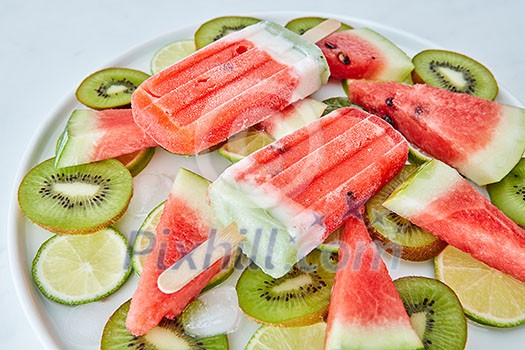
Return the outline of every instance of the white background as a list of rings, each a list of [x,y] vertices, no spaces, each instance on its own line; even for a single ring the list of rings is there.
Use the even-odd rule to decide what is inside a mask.
[[[401,0],[362,1],[340,0],[275,0],[267,1],[239,0],[205,1],[201,0],[137,1],[124,0],[114,1],[109,0],[73,1],[1,0],[0,5],[0,128],[4,165],[0,173],[2,188],[1,194],[0,285],[0,348],[23,349],[36,349],[41,347],[22,311],[14,291],[8,264],[6,243],[8,210],[16,186],[14,179],[18,164],[30,141],[51,109],[86,76],[116,56],[136,45],[167,32],[221,15],[242,14],[257,11],[295,10],[333,13],[372,20],[413,33],[433,41],[442,46],[474,57],[491,69],[498,81],[520,100],[525,103],[525,20],[525,2],[518,0],[419,1]]]

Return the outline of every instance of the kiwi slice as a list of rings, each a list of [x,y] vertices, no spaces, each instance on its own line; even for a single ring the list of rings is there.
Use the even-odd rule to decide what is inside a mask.
[[[104,328],[101,340],[101,350],[133,349],[142,350],[172,349],[219,350],[225,350],[229,349],[227,337],[223,334],[210,337],[195,337],[186,332],[181,321],[177,318],[172,320],[164,318],[159,325],[151,330],[147,334],[140,336],[133,336],[127,329],[125,324],[130,305],[130,299],[123,304],[111,315]]]
[[[467,324],[462,307],[455,293],[445,284],[435,279],[423,277],[412,277],[405,277],[395,280],[394,283],[397,289],[416,332],[423,342],[425,349],[434,350],[461,350],[465,347],[467,336]]]
[[[495,98],[498,93],[498,85],[493,75],[485,66],[471,58],[462,54],[450,51],[442,50],[425,50],[415,55],[412,61],[415,67],[412,74],[412,77],[415,83],[424,83],[449,90],[453,92],[461,92],[491,100]]]
[[[290,21],[285,25],[286,28],[296,33],[296,34],[303,35],[305,32],[321,23],[328,19],[319,17],[300,17],[302,18],[297,18]],[[348,30],[354,28],[347,24],[341,23],[341,26],[338,31]]]
[[[327,311],[337,263],[337,255],[325,251],[315,250],[293,266],[287,274],[280,278],[276,279],[266,274],[254,264],[250,265],[241,275],[236,286],[240,307],[247,315],[259,323],[283,326],[297,326],[313,324],[322,320]]]
[[[525,226],[525,158],[522,158],[512,170],[499,182],[487,185],[487,189],[492,203],[502,211],[510,218],[520,225]]]
[[[327,106],[322,115],[323,116],[324,116],[340,108],[348,107],[352,106],[352,104],[348,99],[347,97],[332,97],[334,98],[330,98],[323,101],[322,102],[327,105]]]
[[[446,243],[400,216],[384,207],[382,204],[398,186],[408,178],[418,167],[413,165],[406,165],[401,172],[397,175],[373,197],[366,203],[364,216],[370,233],[373,238],[377,239],[383,243],[382,248],[392,255],[400,257],[406,260],[415,261],[422,261],[430,259],[436,256],[446,247]]]
[[[215,41],[216,41],[229,34],[243,29],[248,26],[259,22],[262,20],[252,17],[230,16],[221,17],[215,18],[202,24],[195,33],[194,38],[196,48],[199,49]]]
[[[84,79],[76,90],[76,96],[79,101],[88,107],[99,110],[104,109],[122,107],[130,105],[132,94],[142,82],[149,78],[149,75],[141,71],[124,68],[108,68],[96,72]]]
[[[113,158],[99,162],[58,169],[54,167],[55,158],[51,158],[39,164],[30,170],[21,182],[18,192],[18,199],[21,210],[33,222],[54,233],[65,233],[70,234],[94,232],[108,226],[118,220],[126,210],[132,195],[132,178],[130,173],[123,164]]]

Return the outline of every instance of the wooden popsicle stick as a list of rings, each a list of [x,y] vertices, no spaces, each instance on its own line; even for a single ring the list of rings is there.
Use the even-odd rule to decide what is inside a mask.
[[[341,27],[341,23],[334,19],[329,19],[322,22],[321,23],[305,32],[305,33],[301,36],[311,43],[315,43],[323,39],[336,31]]]
[[[241,235],[235,223],[233,223],[215,234],[210,234],[210,237],[204,242],[167,269],[157,278],[157,286],[163,293],[170,294],[177,292],[192,280],[219,260],[228,256],[237,249],[239,244],[243,241],[245,237]]]

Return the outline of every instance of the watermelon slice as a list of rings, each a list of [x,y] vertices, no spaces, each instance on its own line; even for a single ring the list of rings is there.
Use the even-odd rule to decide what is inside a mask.
[[[341,108],[316,121],[311,123],[259,150],[227,169],[210,187],[209,196],[218,218],[226,225],[234,220],[246,233],[246,240],[242,246],[243,251],[266,273],[277,279],[287,273],[291,266],[324,241],[330,233],[340,226],[349,215],[357,210],[402,169],[408,155],[408,146],[404,138],[384,121],[357,108]]]
[[[115,158],[151,147],[157,146],[157,143],[135,124],[131,109],[108,109],[100,111],[78,110],[73,111],[57,145],[55,167],[60,168],[98,161],[111,158]]]
[[[216,274],[221,270],[222,260],[218,261],[197,276],[180,290],[172,294],[165,294],[157,286],[158,277],[169,267],[206,240],[212,229],[223,228],[216,221],[213,212],[207,203],[206,193],[209,185],[209,181],[185,169],[180,169],[174,182],[157,228],[156,237],[153,247],[146,260],[140,278],[138,287],[134,293],[126,322],[126,326],[133,335],[143,335],[156,326],[163,317],[173,318],[179,315],[183,310],[201,291]]]
[[[339,264],[331,297],[327,323],[327,330],[325,344],[325,349],[423,349],[423,344],[414,329],[394,284],[388,273],[387,269],[368,233],[366,226],[360,217],[351,216],[345,224],[342,233],[342,240],[339,251]]]
[[[479,185],[483,185],[500,181],[518,162],[525,150],[525,110],[461,93],[454,93],[447,90],[420,84],[412,86],[392,82],[386,83],[354,80],[348,83],[348,94],[351,101],[380,116],[388,115],[397,129],[411,142],[427,154],[452,166]]]
[[[326,108],[325,104],[312,98],[306,98],[292,104],[281,111],[274,114],[268,118],[256,125],[256,128],[260,129],[271,135],[274,139],[278,139],[320,118]]]
[[[492,204],[452,168],[443,163],[436,160],[432,160],[421,167],[385,201],[384,206],[402,216],[448,243],[490,266],[525,282],[525,231]]]
[[[384,37],[371,29],[365,28],[359,28],[334,33],[317,43],[321,49],[327,60],[331,73],[331,77],[339,79],[363,79],[387,81],[403,81],[407,79],[414,67],[409,57],[400,49],[394,44]]]

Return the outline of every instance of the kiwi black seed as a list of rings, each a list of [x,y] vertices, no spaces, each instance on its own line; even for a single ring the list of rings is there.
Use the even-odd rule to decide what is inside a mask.
[[[236,286],[240,307],[247,315],[259,323],[283,326],[298,326],[307,325],[319,322],[323,318],[327,311],[337,263],[337,256],[330,252],[315,250],[292,267],[290,271],[282,277],[277,279],[266,274],[259,268],[252,264],[241,274]]]
[[[286,28],[296,33],[297,34],[302,35],[309,30],[326,20],[326,18],[316,17],[300,17],[302,18],[297,18],[290,21],[285,25]],[[353,29],[350,25],[342,23],[338,31]]]
[[[202,24],[195,33],[194,37],[196,48],[199,49],[213,42],[218,40],[227,35],[243,29],[248,26],[259,22],[262,20],[252,17],[230,16],[221,17],[215,18]]]
[[[101,340],[100,350],[134,349],[141,350],[174,349],[217,350],[228,350],[228,341],[226,335],[219,335],[201,338],[193,336],[186,332],[179,318],[171,320],[166,318],[162,319],[158,326],[154,328],[146,334],[141,336],[133,336],[127,329],[125,324],[130,305],[130,300],[123,304],[111,315],[104,328]]]
[[[510,218],[520,225],[525,226],[525,158],[522,158],[517,164],[500,182],[487,185],[487,189],[492,203],[505,213]]]
[[[323,101],[322,102],[327,105],[327,106],[322,116],[324,116],[328,114],[337,109],[352,106],[352,104],[348,99],[347,97],[332,97],[334,98],[330,98]]]
[[[99,110],[104,109],[130,106],[132,94],[142,82],[149,78],[149,75],[141,71],[124,68],[108,68],[96,72],[85,78],[76,90],[76,97],[81,103],[91,108]]]
[[[412,60],[415,67],[412,76],[415,83],[424,83],[434,86],[447,89],[453,92],[465,93],[491,100],[495,98],[498,93],[498,85],[493,75],[487,68],[477,61],[467,56],[455,52],[443,50],[426,50],[417,54]]]
[[[455,293],[445,284],[435,279],[423,277],[405,277],[395,280],[394,283],[397,289],[416,332],[421,339],[425,349],[432,350],[464,350],[467,337],[467,325],[465,316],[461,305]]]
[[[132,195],[132,178],[128,169],[117,160],[111,159],[98,162],[58,169],[54,166],[55,159],[51,158],[39,164],[30,170],[21,182],[18,192],[18,199],[21,210],[31,221],[54,233],[65,233],[69,234],[94,232],[115,222],[126,210]]]
[[[397,175],[373,197],[366,203],[364,216],[370,233],[373,238],[382,242],[382,248],[392,255],[400,257],[406,260],[415,261],[422,261],[430,259],[436,256],[446,247],[446,243],[400,216],[384,207],[382,204],[399,185],[408,178],[411,173],[415,171],[418,167],[414,165],[406,165],[401,172]]]

